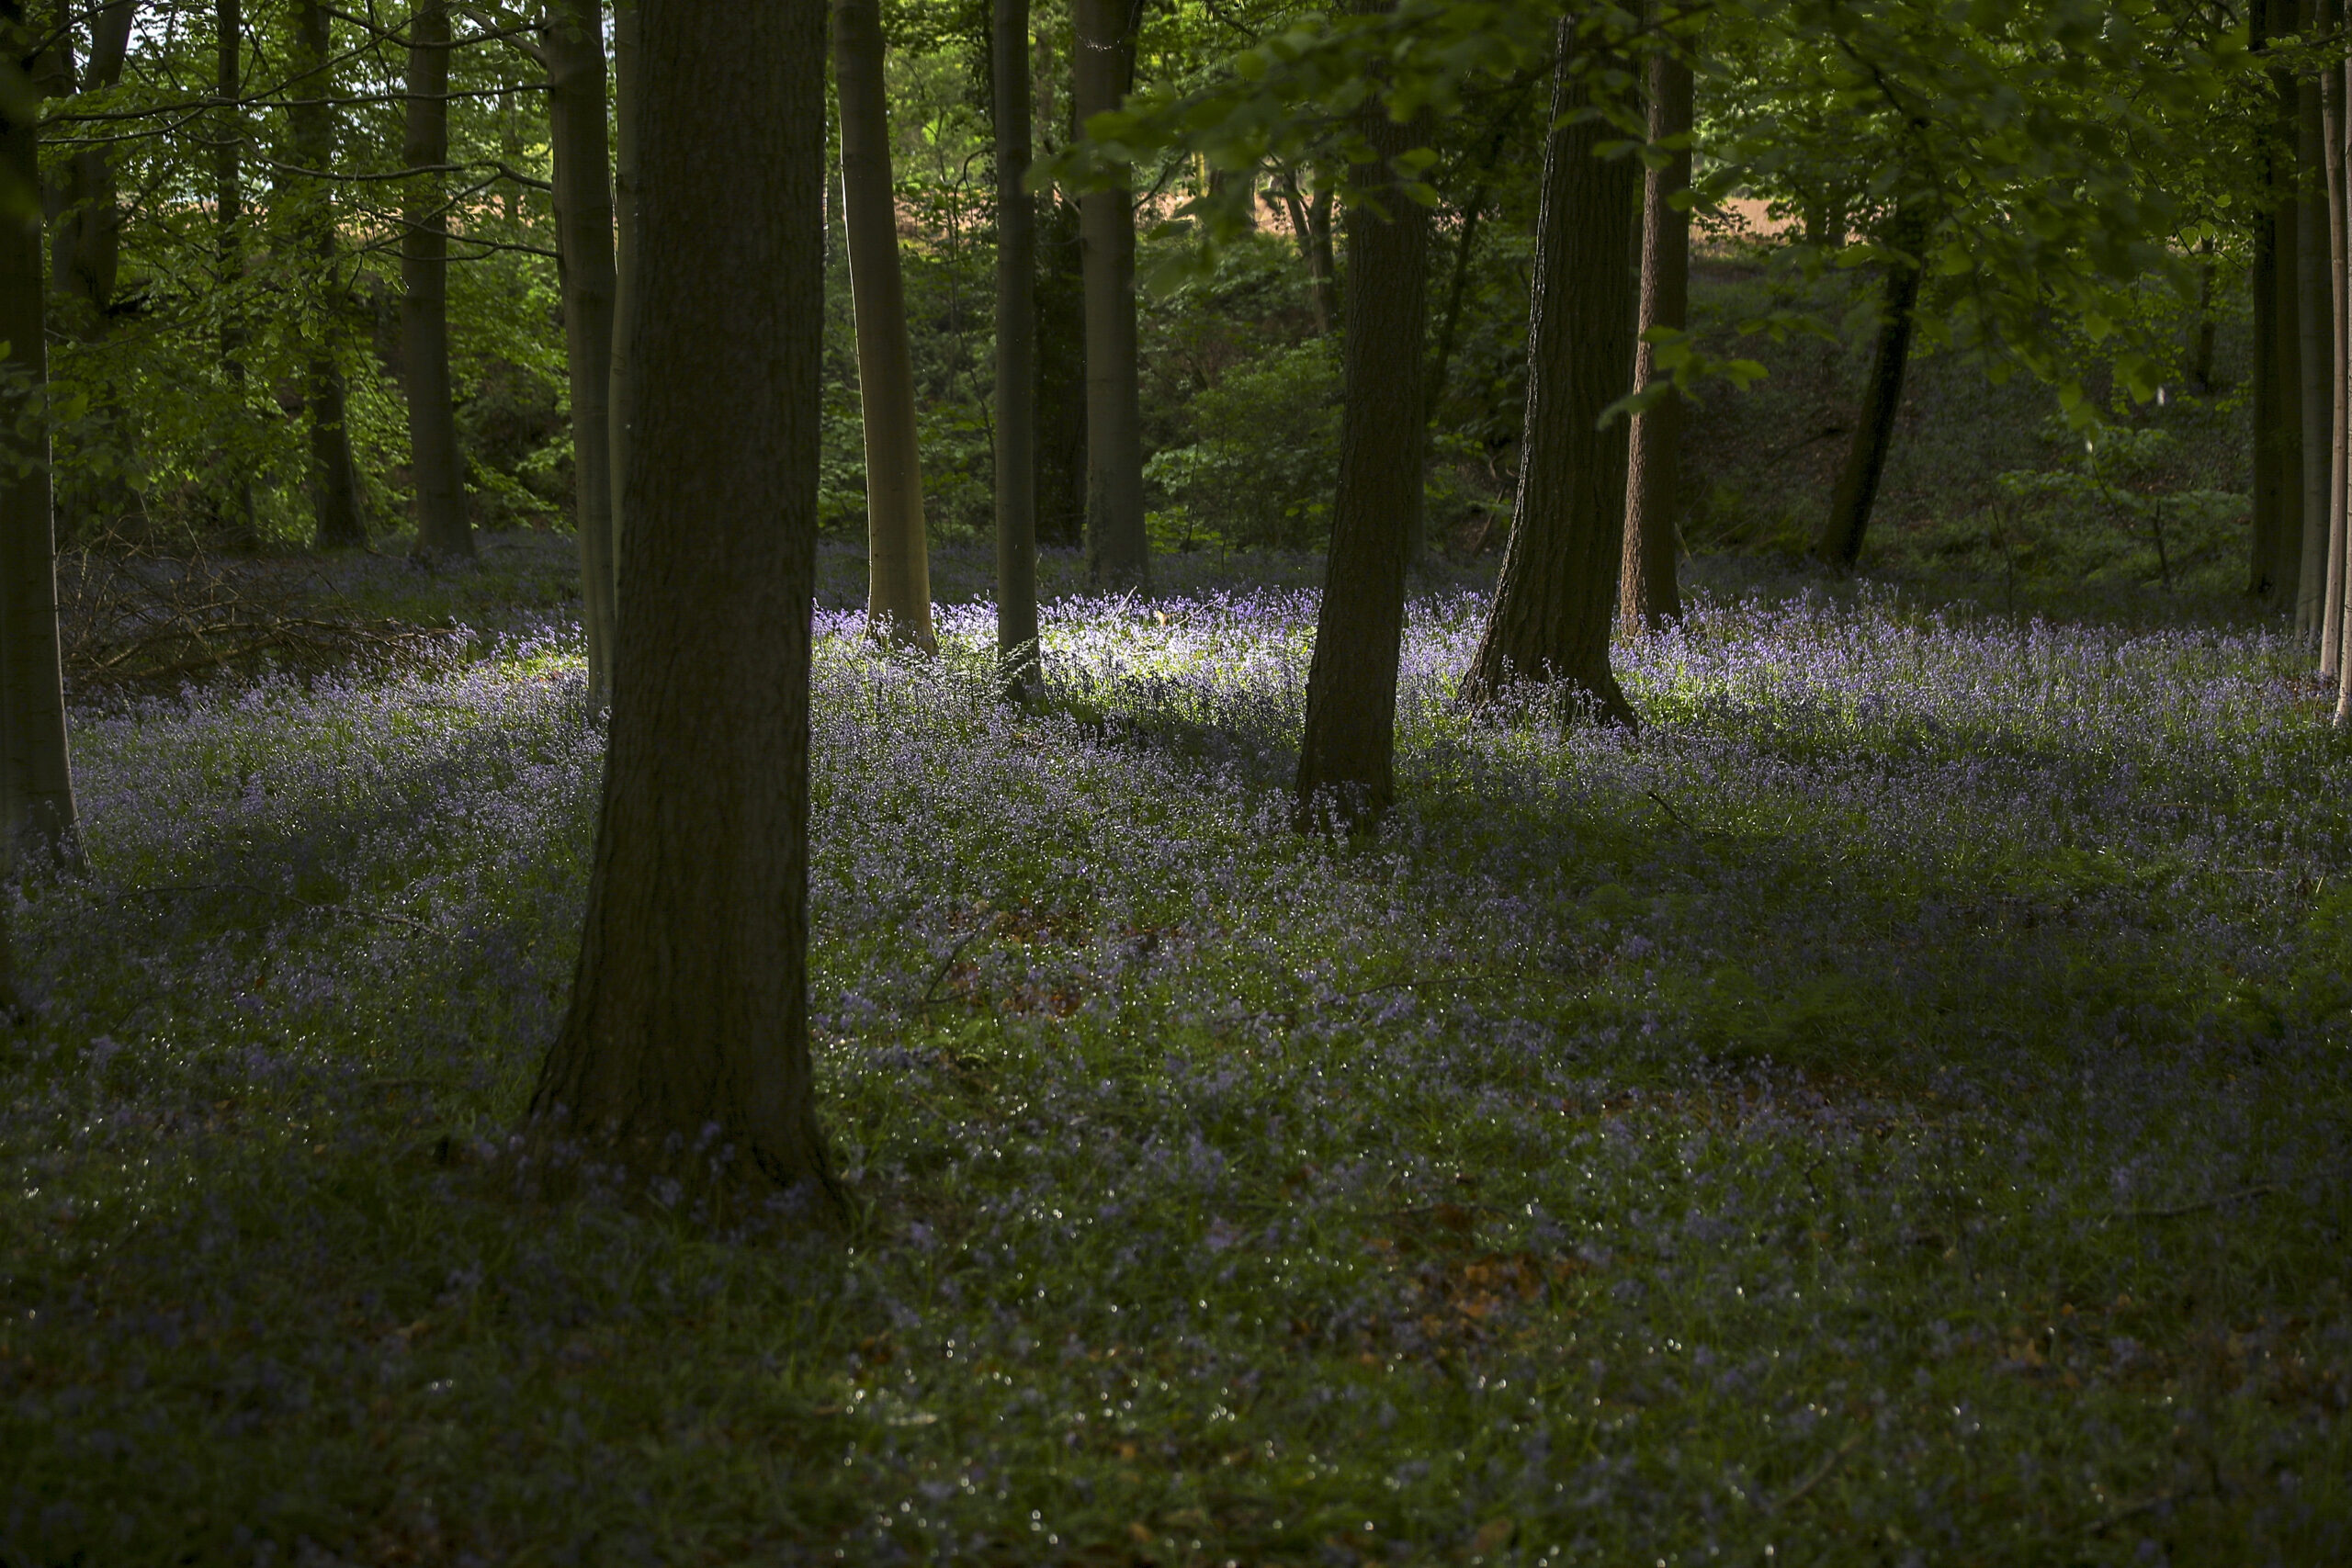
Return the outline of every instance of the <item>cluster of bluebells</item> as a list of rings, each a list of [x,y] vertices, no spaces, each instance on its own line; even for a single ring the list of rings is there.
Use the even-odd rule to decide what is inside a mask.
[[[2352,1088],[2342,1044],[2351,768],[2280,637],[1937,617],[1878,595],[1700,598],[1682,627],[1616,650],[1639,734],[1560,722],[1546,694],[1476,716],[1453,700],[1485,603],[1463,590],[1413,606],[1399,691],[1399,807],[1375,838],[1339,844],[1291,832],[1288,794],[1316,606],[1307,591],[1201,592],[1181,598],[1064,598],[1046,607],[1036,701],[997,700],[987,606],[944,606],[936,658],[877,647],[851,610],[820,613],[813,685],[811,1006],[826,1125],[865,1219],[846,1248],[698,1238],[618,1190],[540,1211],[496,1179],[572,964],[600,748],[568,631],[517,635],[458,674],[208,693],[84,716],[78,730],[91,872],[17,906],[40,1027],[9,1050],[0,1450],[64,1456],[0,1489],[0,1559],[100,1550],[236,1494],[220,1555],[675,1555],[681,1514],[737,1555],[1053,1559],[1101,1550],[1356,1561],[1512,1551],[1522,1562],[1753,1559],[1775,1540],[1851,1539],[1866,1557],[2045,1561],[2068,1542],[2160,1557],[2211,1528],[2299,1552],[2342,1529],[2352,1351],[2339,1267]],[[153,1517],[106,1504],[109,1462],[157,1476]]]

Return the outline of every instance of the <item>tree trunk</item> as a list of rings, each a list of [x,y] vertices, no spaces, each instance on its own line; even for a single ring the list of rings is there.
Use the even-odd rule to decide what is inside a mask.
[[[242,405],[246,377],[243,355],[249,341],[243,295],[244,225],[242,176],[245,128],[242,107],[243,37],[241,0],[215,0],[216,93],[222,104],[213,152],[218,296],[222,301],[218,346],[223,377],[233,400]],[[234,541],[246,546],[255,541],[254,504],[249,459],[232,443],[226,444],[221,486],[227,497],[219,520]]]
[[[449,359],[447,309],[447,220],[441,175],[415,175],[402,225],[401,369],[408,409],[416,518],[415,558],[424,560],[469,558],[474,554],[455,417]],[[448,162],[447,107],[450,27],[443,0],[421,0],[411,16],[406,134],[402,154],[411,169],[436,169]]]
[[[2334,327],[2328,269],[2328,240],[2326,196],[2319,182],[2324,137],[2320,85],[2315,76],[2297,83],[2298,162],[2306,177],[2300,186],[2297,208],[2298,371],[2300,502],[2294,557],[2287,568],[2297,626],[2306,637],[2315,637],[2324,581],[2330,480],[2331,394]],[[2319,6],[2307,6],[2307,22],[2317,26]]]
[[[10,188],[0,222],[0,340],[5,340],[12,393],[0,431],[15,433],[0,464],[0,852],[7,871],[76,859],[72,837],[76,818],[62,684],[47,423],[41,402],[46,391],[42,227],[39,206],[38,102],[0,94],[0,183]],[[21,0],[0,0],[0,30],[12,59],[21,60],[31,39]]]
[[[1323,254],[1317,243],[1306,198],[1300,190],[1296,165],[1283,165],[1279,171],[1278,187],[1301,262],[1308,279],[1308,296],[1315,333],[1318,336],[1328,335],[1332,327],[1332,310],[1327,277],[1322,265]]]
[[[74,302],[74,329],[85,337],[95,338],[103,333],[118,286],[121,222],[113,164],[106,148],[77,149],[69,161],[65,203],[52,235],[52,279],[58,291]],[[119,85],[137,10],[133,0],[108,0],[91,18],[93,52],[79,83],[81,92],[100,92]]]
[[[2346,271],[2352,257],[2352,197],[2346,185],[2352,164],[2346,157],[2346,73],[2352,63],[2328,66],[2323,80],[2324,148],[2329,224],[2332,333],[2330,487],[2322,603],[2319,616],[2320,666],[2324,674],[2335,675],[2340,667],[2346,592],[2347,513],[2352,511],[2352,280]],[[2327,0],[2324,17],[2332,34],[2344,25],[2342,0]]]
[[[1634,418],[1630,434],[1629,493],[1621,564],[1620,625],[1628,637],[1679,619],[1682,612],[1677,580],[1683,402],[1679,392],[1673,392]],[[1692,154],[1687,146],[1673,152],[1666,168],[1645,170],[1639,328],[1683,329],[1687,323],[1690,218],[1669,199],[1690,186]],[[1690,129],[1694,78],[1688,63],[1661,51],[1649,61],[1649,139],[1654,143],[1687,135]],[[1634,384],[1645,388],[1657,376],[1652,344],[1638,343]]]
[[[1428,211],[1406,194],[1391,163],[1419,141],[1411,127],[1396,125],[1377,96],[1360,113],[1358,128],[1378,160],[1357,166],[1345,219],[1350,276],[1343,318],[1343,399],[1338,480],[1329,551],[1306,693],[1295,820],[1302,830],[1330,831],[1374,823],[1392,804],[1395,715],[1412,518],[1420,510],[1427,408],[1421,384],[1430,228]]]
[[[911,355],[898,244],[897,209],[890,157],[879,0],[832,0],[833,58],[839,103],[845,224],[855,320],[869,525],[869,622],[876,636],[934,649]]]
[[[559,0],[540,30],[548,75],[553,190],[575,457],[576,518],[592,702],[611,697],[616,625],[615,569],[609,399],[613,348],[616,281],[601,0]]]
[[[331,188],[322,183],[296,196],[303,248],[317,274],[316,295],[306,343],[305,377],[316,544],[318,547],[366,547],[367,535],[348,427],[346,386],[335,343],[343,292],[335,208]],[[335,159],[329,11],[323,0],[295,0],[297,96],[288,109],[293,160],[300,167],[324,173]]]
[[[1891,220],[1885,243],[1898,253],[1886,262],[1883,319],[1847,458],[1833,495],[1829,513],[1813,551],[1821,561],[1840,570],[1850,569],[1859,559],[1899,412],[1921,278],[1917,251],[1924,240],[1924,224],[1899,208]]]
[[[1076,206],[1048,191],[1038,197],[1045,209],[1038,234],[1039,266],[1033,293],[1036,310],[1035,377],[1038,418],[1035,428],[1036,524],[1040,540],[1070,547],[1084,543],[1087,500],[1088,413],[1082,248]]]
[[[1532,289],[1528,383],[1514,521],[1494,600],[1462,692],[1464,702],[1487,703],[1516,681],[1559,681],[1611,722],[1633,728],[1635,718],[1609,665],[1609,644],[1625,504],[1627,439],[1623,422],[1600,426],[1601,412],[1628,390],[1633,374],[1636,288],[1628,258],[1642,166],[1631,156],[1600,160],[1594,149],[1620,134],[1599,118],[1562,123],[1589,102],[1582,79],[1570,73],[1579,49],[1574,18],[1560,24],[1549,136],[1546,141]]]
[[[610,739],[577,976],[564,1024],[543,1066],[528,1114],[542,1148],[576,1141],[644,1176],[658,1202],[707,1196],[713,1221],[765,1190],[832,1195],[825,1148],[814,1116],[806,998],[809,660],[819,459],[825,8],[823,0],[779,0],[729,10],[724,27],[691,0],[641,0],[640,247],[631,355],[643,392],[627,484],[630,525],[622,544],[630,605],[616,649]]]
[[[2262,570],[2259,592],[2275,604],[2291,609],[2296,594],[2295,573],[2300,561],[2302,525],[2303,482],[2302,445],[2303,437],[2301,300],[2298,275],[2300,247],[2298,203],[2291,186],[2277,194],[2279,206],[2271,216],[2277,299],[2275,326],[2278,337],[2271,362],[2278,379],[2275,476],[2278,497],[2276,525],[2268,541],[2269,556]],[[2294,130],[2291,89],[2286,130]]]
[[[1148,547],[1144,517],[1135,271],[1136,237],[1131,196],[1125,188],[1089,191],[1079,197],[1085,305],[1088,455],[1087,547],[1091,577],[1100,585],[1137,590],[1148,581]],[[1131,85],[1134,46],[1127,0],[1073,0],[1077,43],[1072,92],[1078,121],[1118,108]]]
[[[1023,186],[1031,159],[1032,117],[1029,74],[1029,0],[994,0],[992,21],[993,104],[997,190],[997,276],[995,478],[999,660],[1008,692],[1017,699],[1037,674],[1035,435],[1035,199]]]
[[[617,575],[622,536],[626,530],[625,481],[635,418],[635,398],[628,332],[622,327],[633,311],[639,240],[639,175],[638,164],[639,55],[641,36],[639,0],[613,0],[613,50],[616,247],[615,327],[610,355],[608,423],[612,551],[616,616],[621,589]]]

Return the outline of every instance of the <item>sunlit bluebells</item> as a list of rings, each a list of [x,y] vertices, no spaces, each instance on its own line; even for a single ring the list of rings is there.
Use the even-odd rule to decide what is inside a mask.
[[[627,1191],[547,1209],[516,1191],[508,1134],[569,985],[600,750],[568,630],[514,636],[458,674],[207,694],[79,717],[89,876],[28,894],[15,929],[40,1020],[8,1043],[0,1162],[0,1561],[1105,1561],[1929,1562],[2325,1560],[2346,1551],[2352,1324],[2342,1272],[2352,1153],[2351,767],[2290,648],[2271,636],[1936,617],[1883,594],[1702,598],[1684,629],[1616,650],[1642,733],[1562,724],[1548,697],[1474,719],[1451,701],[1484,604],[1468,591],[1416,605],[1403,666],[1398,812],[1374,840],[1338,845],[1291,834],[1286,799],[1314,614],[1305,592],[1049,604],[1043,700],[1015,710],[990,696],[987,607],[943,608],[940,658],[886,656],[840,611],[821,615],[816,686],[814,1010],[826,1121],[864,1218],[846,1245],[712,1235]]]

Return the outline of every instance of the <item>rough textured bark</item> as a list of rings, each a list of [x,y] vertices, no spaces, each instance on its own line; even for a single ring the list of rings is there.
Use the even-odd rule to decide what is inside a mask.
[[[1620,571],[1620,625],[1628,637],[1679,618],[1681,610],[1677,577],[1683,400],[1679,393],[1673,393],[1634,418],[1630,434],[1629,487]],[[1690,219],[1669,199],[1690,185],[1691,153],[1687,147],[1673,152],[1667,167],[1645,171],[1638,328],[1684,328],[1687,315]],[[1685,135],[1690,129],[1694,81],[1689,64],[1661,52],[1649,61],[1649,137],[1653,143]],[[1646,387],[1657,376],[1653,345],[1637,343],[1634,386]]]
[[[1626,428],[1623,421],[1600,427],[1600,413],[1629,389],[1633,372],[1636,288],[1629,258],[1641,165],[1634,157],[1597,158],[1594,149],[1620,134],[1599,119],[1561,123],[1589,102],[1577,65],[1577,43],[1573,18],[1561,26],[1550,131],[1545,146],[1531,301],[1528,387],[1513,525],[1492,605],[1463,689],[1464,701],[1486,703],[1516,681],[1560,681],[1611,722],[1631,727],[1635,720],[1610,666],[1608,650],[1625,502]]]
[[[250,339],[241,296],[245,227],[242,167],[245,143],[245,123],[242,107],[243,35],[241,0],[215,0],[215,90],[222,104],[214,131],[213,164],[218,284],[223,299],[218,348],[224,379],[240,400],[247,376],[243,355]],[[236,543],[251,543],[254,537],[254,508],[251,471],[243,455],[231,446],[223,452],[221,525]]]
[[[819,442],[825,7],[822,1],[641,0],[641,243],[631,353],[643,392],[627,484],[630,526],[623,541],[629,604],[616,651],[610,739],[580,959],[567,1018],[542,1069],[528,1112],[541,1146],[575,1140],[647,1177],[657,1200],[832,1190],[813,1107],[806,999],[808,692]]]
[[[59,293],[74,302],[74,328],[93,338],[104,331],[117,289],[119,266],[121,215],[112,159],[104,147],[77,149],[68,163],[63,208],[52,231],[52,281]],[[82,92],[104,91],[119,85],[136,14],[134,0],[109,0],[91,17],[92,53],[78,84]]]
[[[581,558],[583,613],[592,698],[601,700],[612,693],[616,607],[609,398],[616,288],[601,0],[557,0],[540,33],[547,73],[553,190],[575,457],[576,530]]]
[[[0,850],[8,869],[72,858],[75,811],[62,691],[56,603],[52,500],[46,421],[10,398],[0,423],[11,448],[0,459]],[[12,189],[0,226],[0,340],[6,340],[7,368],[28,398],[39,399],[46,389],[42,224],[34,197],[39,188],[38,103],[0,94],[0,181]],[[29,40],[24,7],[17,0],[0,0],[0,35],[13,61],[23,59]]]
[[[1298,826],[1326,831],[1375,821],[1392,804],[1395,711],[1411,520],[1421,502],[1426,406],[1421,385],[1430,224],[1427,210],[1406,196],[1388,162],[1416,144],[1411,128],[1396,124],[1377,98],[1360,118],[1359,130],[1381,162],[1357,166],[1345,220],[1349,276],[1342,332],[1344,395],[1331,540],[1308,681],[1296,793]]]
[[[1859,559],[1899,412],[1921,278],[1916,253],[1923,236],[1916,216],[1899,209],[1891,220],[1885,242],[1899,254],[1886,261],[1881,326],[1849,446],[1822,531],[1813,551],[1821,561],[1842,570],[1852,567]]]
[[[1088,453],[1087,555],[1091,576],[1102,585],[1136,588],[1148,581],[1148,547],[1144,517],[1135,264],[1136,238],[1131,195],[1125,188],[1090,191],[1079,197],[1085,315]],[[1135,43],[1127,0],[1073,0],[1077,45],[1072,92],[1079,123],[1120,106],[1131,84]]]
[[[1035,500],[1038,537],[1044,542],[1076,547],[1084,542],[1087,500],[1088,417],[1082,251],[1076,207],[1052,192],[1039,197],[1044,209],[1037,237],[1038,265],[1034,292],[1036,311],[1035,373],[1037,423],[1035,428]]]
[[[898,243],[897,204],[891,169],[879,0],[832,0],[832,45],[840,118],[845,224],[855,320],[869,525],[869,620],[875,634],[930,649],[934,648],[912,367]]]
[[[616,240],[615,330],[610,359],[608,423],[616,615],[621,589],[617,575],[622,536],[626,529],[625,479],[635,419],[635,389],[627,333],[618,324],[629,319],[634,299],[639,214],[637,121],[639,99],[638,52],[640,36],[639,0],[613,0],[613,51]]]
[[[321,547],[365,547],[367,532],[348,428],[346,384],[337,351],[341,259],[333,192],[322,185],[296,194],[300,247],[316,271],[316,297],[305,335],[305,379],[316,545]],[[322,171],[331,168],[335,157],[329,10],[323,0],[295,0],[296,94],[288,109],[293,160],[300,168]]]
[[[2330,478],[2331,394],[2334,324],[2328,270],[2328,223],[2325,193],[2322,183],[2324,131],[2320,85],[2315,75],[2297,83],[2298,162],[2306,177],[2300,183],[2296,217],[2297,244],[2298,336],[2296,359],[2301,426],[2298,448],[2300,489],[2299,526],[2291,542],[2293,558],[2283,562],[2283,584],[2291,584],[2290,599],[2298,626],[2315,637],[2324,570]],[[2307,32],[2320,22],[2318,5],[2306,6]]]
[[[2324,152],[2329,220],[2330,276],[2333,310],[2331,398],[2330,491],[2319,635],[2322,671],[2335,674],[2340,660],[2346,584],[2347,528],[2352,522],[2352,276],[2347,276],[2347,265],[2352,265],[2352,192],[2346,185],[2352,163],[2346,156],[2346,73],[2352,63],[2329,67],[2323,80]],[[2331,31],[2341,28],[2345,14],[2340,0],[2327,0],[2324,15]]]
[[[1035,453],[1035,199],[1023,186],[1031,159],[1032,108],[1028,73],[1030,51],[1028,0],[993,0],[992,58],[998,237],[997,272],[995,483],[998,646],[1001,668],[1009,691],[1017,697],[1035,677],[1037,665]]]
[[[421,559],[469,558],[474,553],[455,416],[449,358],[447,308],[448,224],[441,176],[414,175],[401,230],[401,367],[411,437],[411,467],[416,510],[415,556]],[[441,0],[422,0],[411,16],[404,157],[411,169],[435,169],[448,163],[447,105],[450,24]]]

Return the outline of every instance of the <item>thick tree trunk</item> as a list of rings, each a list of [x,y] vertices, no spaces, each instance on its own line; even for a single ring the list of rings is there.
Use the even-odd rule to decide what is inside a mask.
[[[1089,439],[1082,248],[1076,206],[1049,191],[1038,197],[1044,208],[1037,241],[1039,262],[1035,288],[1036,333],[1035,507],[1039,540],[1063,546],[1081,546],[1085,536]]]
[[[641,25],[638,0],[613,0],[613,50],[616,247],[615,327],[610,357],[608,423],[612,551],[616,575],[615,594],[616,615],[621,589],[616,574],[626,526],[625,479],[635,420],[635,394],[628,333],[622,327],[633,312],[639,233],[639,180],[637,122],[639,110],[639,56]]]
[[[1833,494],[1828,515],[1813,549],[1824,563],[1844,570],[1858,562],[1899,414],[1921,277],[1917,251],[1924,237],[1923,225],[1900,209],[1890,221],[1886,243],[1900,254],[1887,260],[1881,326],[1847,458]]]
[[[1035,427],[1035,199],[1023,186],[1031,159],[1032,107],[1028,74],[1030,49],[1028,0],[994,0],[992,17],[993,109],[997,186],[997,276],[995,481],[999,659],[1009,694],[1019,697],[1038,671],[1036,582]]]
[[[335,344],[343,288],[337,276],[341,263],[332,188],[322,185],[297,195],[303,251],[317,275],[315,301],[305,344],[305,381],[316,543],[319,547],[365,547],[368,537],[348,428],[346,383]],[[295,164],[314,172],[331,170],[334,156],[334,138],[329,8],[322,0],[295,0],[297,93],[288,108]]]
[[[912,367],[898,243],[897,209],[890,156],[879,0],[832,0],[832,34],[835,79],[839,101],[845,222],[855,319],[869,524],[869,621],[875,635],[928,649],[934,649]]]
[[[223,105],[216,129],[213,163],[218,288],[223,300],[219,334],[219,352],[223,378],[234,400],[241,404],[247,374],[243,355],[249,342],[243,296],[244,228],[242,170],[246,128],[242,107],[243,39],[241,0],[216,0],[215,19],[216,93]],[[251,544],[256,536],[250,460],[230,442],[223,452],[221,525],[238,544]]]
[[[46,419],[40,412],[46,387],[42,227],[39,207],[38,103],[0,94],[0,183],[11,188],[0,223],[0,331],[11,379],[28,403],[9,398],[0,433],[10,433],[0,466],[0,853],[8,871],[75,859],[72,838],[76,818],[62,692],[56,599],[51,487]],[[0,0],[0,37],[13,60],[22,60],[30,39],[21,0]]]
[[[2347,159],[2346,73],[2352,63],[2328,66],[2323,81],[2324,149],[2329,226],[2332,334],[2330,487],[2319,624],[2320,664],[2324,674],[2335,674],[2340,665],[2346,591],[2347,528],[2352,522],[2352,276],[2347,276],[2347,265],[2352,265],[2352,190],[2346,190],[2352,159]],[[2342,28],[2345,14],[2341,0],[2327,0],[2324,16],[2331,33]]]
[[[616,652],[610,740],[577,977],[566,1019],[543,1066],[528,1113],[542,1147],[574,1140],[646,1177],[657,1201],[708,1197],[713,1220],[764,1189],[831,1195],[825,1148],[814,1116],[806,1000],[809,659],[819,450],[825,4],[783,0],[729,9],[721,27],[708,3],[641,0],[641,241],[631,353],[643,393],[627,485],[630,525],[623,542],[629,602]]]
[[[112,160],[104,147],[77,149],[68,165],[65,205],[52,233],[52,280],[57,290],[74,303],[74,330],[92,339],[103,333],[117,288],[119,266],[121,216]],[[100,92],[119,85],[136,14],[135,0],[108,0],[91,18],[92,53],[79,83],[82,92]]]
[[[1620,625],[1627,637],[1679,619],[1682,612],[1677,579],[1683,401],[1679,392],[1673,393],[1634,418],[1630,434],[1629,492],[1621,563]],[[1645,170],[1639,328],[1683,329],[1687,323],[1690,216],[1671,202],[1690,182],[1691,152],[1685,147],[1674,152],[1666,168]],[[1694,78],[1688,63],[1661,51],[1649,61],[1649,137],[1653,144],[1686,135],[1690,128]],[[1636,347],[1634,385],[1644,388],[1657,377],[1653,346],[1642,342]]]
[[[1517,681],[1560,681],[1609,721],[1631,728],[1635,718],[1609,665],[1609,645],[1625,503],[1626,424],[1600,425],[1601,412],[1629,389],[1634,367],[1635,280],[1628,262],[1642,165],[1631,157],[1598,159],[1594,149],[1620,134],[1599,118],[1562,123],[1589,101],[1581,79],[1569,72],[1578,50],[1575,20],[1561,25],[1549,135],[1545,146],[1531,309],[1528,386],[1514,521],[1494,601],[1461,693],[1467,703],[1487,702]]]
[[[413,184],[401,231],[401,367],[408,409],[416,518],[415,557],[424,560],[469,558],[474,554],[455,418],[447,322],[447,220],[444,198],[446,182],[438,175],[418,175]],[[450,31],[447,11],[440,0],[421,0],[411,17],[406,131],[402,154],[411,169],[435,169],[448,163],[447,101]]]
[[[1148,546],[1144,516],[1135,264],[1136,238],[1131,195],[1125,187],[1087,192],[1079,197],[1084,289],[1089,456],[1088,471],[1087,549],[1091,576],[1100,585],[1133,589],[1148,582]],[[1135,47],[1127,0],[1073,0],[1078,47],[1073,79],[1075,111],[1080,128],[1091,116],[1117,108],[1130,87]]]
[[[1422,388],[1429,239],[1429,213],[1406,195],[1390,162],[1416,145],[1412,129],[1395,123],[1377,96],[1360,117],[1358,128],[1379,161],[1358,166],[1345,220],[1350,276],[1343,320],[1344,399],[1331,540],[1306,693],[1295,820],[1303,830],[1330,831],[1375,822],[1392,804],[1395,714],[1411,525],[1421,501],[1426,409]]]
[[[2335,331],[2328,268],[2329,238],[2326,197],[2319,180],[2324,164],[2320,82],[2313,76],[2297,83],[2298,163],[2306,176],[2299,187],[2297,212],[2298,372],[2300,503],[2294,558],[2285,570],[2297,625],[2304,636],[2315,637],[2324,574],[2330,477],[2332,400],[2329,389]],[[2307,6],[2307,21],[2316,28],[2319,6]]]
[[[575,457],[576,518],[592,701],[606,700],[612,693],[616,605],[609,396],[616,288],[601,0],[557,0],[540,31],[548,75],[553,189]]]

